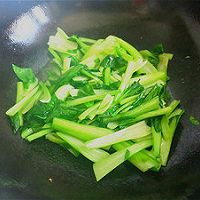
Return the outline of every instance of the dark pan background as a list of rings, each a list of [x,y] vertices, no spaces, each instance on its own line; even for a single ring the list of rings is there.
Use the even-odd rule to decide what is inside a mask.
[[[199,1],[155,1],[151,0],[109,1],[98,1],[51,1],[47,2],[29,1],[0,1],[0,199],[58,199],[81,200],[99,200],[103,199],[124,200],[200,200],[200,126],[193,126],[188,119],[191,114],[200,119],[200,5]],[[92,171],[92,164],[81,156],[77,159],[60,147],[41,139],[30,144],[20,139],[19,135],[13,135],[9,122],[4,113],[15,102],[16,79],[11,67],[12,63],[33,68],[36,73],[47,63],[48,59],[46,43],[50,34],[54,34],[58,25],[69,34],[73,33],[94,38],[102,38],[114,34],[126,40],[139,49],[147,49],[158,43],[162,42],[166,50],[175,54],[174,58],[169,67],[169,75],[171,79],[169,83],[170,90],[174,98],[180,99],[186,112],[177,129],[169,160],[168,165],[158,173],[150,172],[143,174],[128,163],[121,165],[97,184]],[[52,178],[52,183],[47,179]]]

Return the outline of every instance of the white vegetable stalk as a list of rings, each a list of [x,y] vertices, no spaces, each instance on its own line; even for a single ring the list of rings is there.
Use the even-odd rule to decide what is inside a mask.
[[[58,99],[59,99],[64,101],[70,94],[70,93],[74,95],[77,95],[78,91],[71,91],[74,90],[74,87],[69,84],[65,85],[64,85],[57,89],[57,91],[55,93]]]
[[[143,137],[148,135],[151,134],[151,129],[150,127],[146,125],[145,121],[141,121],[131,126],[116,132],[112,134],[108,135],[92,140],[91,140],[86,143],[88,148],[99,148],[107,146],[121,142],[129,140],[131,140]]]

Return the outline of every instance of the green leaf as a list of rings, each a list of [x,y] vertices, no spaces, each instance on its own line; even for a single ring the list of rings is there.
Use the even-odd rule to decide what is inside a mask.
[[[69,39],[71,41],[73,41],[77,43],[79,47],[83,52],[85,54],[89,48],[90,46],[86,44],[76,35],[72,35]]]
[[[155,45],[153,49],[151,51],[153,54],[158,55],[164,53],[163,45],[161,43],[156,45]]]
[[[84,67],[82,66],[78,65],[80,66],[76,66],[72,67],[62,75],[59,79],[55,81],[53,85],[51,86],[50,90],[51,94],[55,92],[59,87],[65,84],[67,84],[71,81],[73,77],[77,76],[80,72],[80,70]]]
[[[115,64],[115,56],[111,55],[109,55],[105,57],[102,61],[100,65],[101,66],[105,68],[109,68],[107,67],[111,68],[114,68]]]
[[[20,116],[18,113],[14,115],[15,116],[10,117],[12,126],[14,130],[14,133],[16,133],[19,129],[21,127],[20,120]]]
[[[123,95],[122,98],[124,99],[125,98],[139,94],[143,91],[144,91],[144,88],[139,82],[138,80],[137,82],[135,82],[129,87],[125,90]]]
[[[189,119],[192,124],[196,126],[200,124],[200,121],[193,116],[190,116]]]
[[[92,85],[88,84],[85,84],[84,86],[80,88],[78,92],[78,97],[80,97],[78,98],[83,97],[91,95],[94,95],[95,94],[93,89]]]
[[[18,65],[12,64],[13,69],[18,78],[24,83],[26,84],[35,82],[36,80],[36,78],[34,74],[32,69],[30,68],[23,68],[16,66]]]

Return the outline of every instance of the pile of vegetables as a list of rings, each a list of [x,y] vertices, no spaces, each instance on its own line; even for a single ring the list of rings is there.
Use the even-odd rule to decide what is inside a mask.
[[[180,102],[176,100],[171,100],[167,91],[166,86],[168,79],[167,72],[168,62],[172,59],[173,55],[168,53],[164,53],[162,45],[158,45],[151,50],[143,50],[139,51],[127,42],[115,36],[109,36],[104,39],[95,40],[74,35],[70,37],[62,30],[58,28],[57,33],[49,38],[48,49],[52,56],[47,68],[43,70],[45,77],[41,81],[37,78],[31,68],[22,68],[13,64],[13,69],[19,80],[17,84],[17,89],[16,104],[5,113],[9,116],[16,133],[18,131],[23,139],[31,142],[39,138],[44,138],[65,148],[75,156],[81,154],[94,163],[93,168],[97,182],[122,163],[127,160],[143,172],[149,170],[158,171],[162,166],[166,166],[174,134],[178,123],[183,112],[178,106]]]

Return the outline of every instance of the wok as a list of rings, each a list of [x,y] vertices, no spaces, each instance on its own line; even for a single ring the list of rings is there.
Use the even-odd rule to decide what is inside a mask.
[[[200,46],[199,1],[156,1],[130,0],[126,1],[53,1],[46,2],[30,1],[0,1],[0,8],[0,199],[41,199],[98,200],[102,199],[127,200],[165,200],[188,199],[195,200],[200,199],[200,127],[192,125],[189,121],[190,114],[200,119]],[[111,34],[121,37],[140,49],[147,49],[160,42],[164,45],[166,51],[171,52],[175,55],[173,60],[170,64],[169,71],[170,80],[169,85],[170,91],[173,97],[181,100],[182,106],[186,112],[178,126],[167,166],[158,173],[152,172],[142,173],[133,166],[127,163],[120,166],[102,180],[97,183],[92,171],[92,164],[82,157],[76,158],[58,146],[41,139],[30,144],[20,139],[19,135],[13,135],[8,118],[5,115],[5,111],[14,104],[17,79],[12,71],[11,64],[15,63],[22,66],[31,66],[37,73],[48,62],[47,43],[49,35],[55,33],[57,26],[61,27],[69,34],[73,33],[94,38],[103,38]]]

